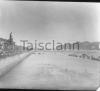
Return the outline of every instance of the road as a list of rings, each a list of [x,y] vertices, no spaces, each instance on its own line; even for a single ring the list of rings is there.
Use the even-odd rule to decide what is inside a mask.
[[[65,54],[62,55],[58,53],[58,54],[55,55],[55,53],[52,54],[50,53],[46,55],[44,53],[40,53],[36,52],[38,53],[34,53],[30,56],[15,67],[5,75],[4,76],[0,78],[0,87],[7,88],[22,88],[45,89],[78,89],[82,89],[87,88],[85,89],[95,88],[97,87],[99,83],[98,80],[99,80],[97,71],[98,73],[97,67],[100,65],[100,62],[99,65],[95,62],[91,63],[81,61],[81,62],[78,61],[74,63],[73,62],[72,58],[67,58],[67,59],[71,61],[66,62],[66,57]],[[86,72],[89,71],[90,73]],[[93,76],[90,75],[93,74]],[[90,71],[91,69],[91,73]],[[80,73],[77,73],[78,72]]]

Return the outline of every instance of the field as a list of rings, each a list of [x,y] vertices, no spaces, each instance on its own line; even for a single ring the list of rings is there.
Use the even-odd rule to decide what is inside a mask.
[[[44,88],[53,89],[97,89],[100,85],[100,65],[99,56],[100,52],[98,51],[80,51],[74,50],[76,51],[65,51],[67,52],[61,51],[48,51],[50,52],[44,51],[33,51],[31,55],[25,60],[13,69],[6,75],[2,78],[0,80],[0,87],[5,87],[28,88],[39,88],[46,89]],[[89,58],[80,56],[80,55],[85,54],[89,56],[90,56]],[[91,56],[92,56],[99,59],[97,60],[95,60],[91,59]],[[78,56],[73,56],[73,55],[77,55]]]

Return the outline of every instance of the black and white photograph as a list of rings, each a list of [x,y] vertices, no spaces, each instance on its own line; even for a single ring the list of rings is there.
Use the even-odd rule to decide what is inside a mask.
[[[21,89],[30,89],[53,90],[91,90],[89,91],[95,90],[100,91],[100,3],[84,2],[75,2],[43,1],[24,1],[4,0],[0,0],[0,88]]]

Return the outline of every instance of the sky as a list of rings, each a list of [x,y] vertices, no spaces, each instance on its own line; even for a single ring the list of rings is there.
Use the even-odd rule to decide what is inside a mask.
[[[12,31],[14,40],[19,44],[20,42],[20,40],[29,40],[30,42],[34,42],[34,40],[43,41],[50,41],[55,40],[61,42],[65,42],[84,41],[100,41],[100,25],[99,27],[100,21],[100,3],[80,2],[61,2],[43,1],[2,1],[4,0],[0,1],[0,37],[7,38],[9,38],[10,31],[11,33]]]

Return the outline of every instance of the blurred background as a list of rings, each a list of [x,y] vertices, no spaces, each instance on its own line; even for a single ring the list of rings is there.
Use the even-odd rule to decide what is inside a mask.
[[[62,2],[38,1],[11,1],[4,0],[0,1],[0,37],[7,38],[9,38],[9,33],[12,32],[13,34],[14,39],[18,45],[19,43],[20,45],[20,40],[24,40],[24,39],[28,40],[33,43],[34,43],[34,40],[45,41],[50,41],[54,40],[62,42],[66,42],[83,41],[100,41],[100,25],[99,27],[100,21],[100,3],[76,2]]]

